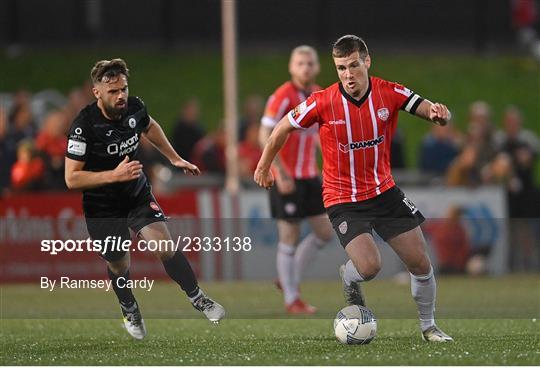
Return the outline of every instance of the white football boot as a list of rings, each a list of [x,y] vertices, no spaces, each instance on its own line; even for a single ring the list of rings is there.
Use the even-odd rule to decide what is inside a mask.
[[[137,303],[135,301],[131,307],[127,308],[122,305],[121,306],[123,317],[124,326],[129,334],[134,338],[138,340],[142,340],[146,336],[147,332],[144,321]]]
[[[435,325],[433,325],[426,330],[422,332],[422,337],[424,341],[431,342],[449,342],[453,341],[453,338],[448,335]]]
[[[198,310],[202,312],[209,320],[215,324],[218,324],[220,320],[224,318],[225,314],[225,309],[221,305],[205,295],[203,292],[199,297],[192,302],[193,307]]]

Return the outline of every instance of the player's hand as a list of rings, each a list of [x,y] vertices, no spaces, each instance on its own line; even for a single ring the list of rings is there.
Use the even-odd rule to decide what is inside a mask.
[[[171,161],[171,164],[176,167],[182,169],[185,174],[190,174],[194,176],[197,176],[201,174],[201,172],[199,168],[195,165],[183,159],[178,159],[180,160]]]
[[[295,185],[294,181],[290,176],[286,175],[281,175],[277,177],[275,181],[277,189],[279,193],[284,195],[292,193],[295,191]]]
[[[445,126],[451,118],[451,114],[447,107],[447,106],[444,105],[439,103],[433,103],[430,107],[429,115],[429,119],[433,122],[438,124],[442,126]]]
[[[120,162],[116,168],[112,172],[113,182],[123,182],[133,180],[138,178],[141,176],[142,172],[143,165],[137,160],[133,161],[129,161],[128,155],[126,155],[122,162]]]
[[[255,170],[254,177],[254,181],[260,186],[266,189],[270,189],[270,188],[274,183],[274,177],[270,170],[263,170],[258,168]]]

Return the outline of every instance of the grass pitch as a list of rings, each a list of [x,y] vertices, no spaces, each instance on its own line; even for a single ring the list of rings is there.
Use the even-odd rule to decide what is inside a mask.
[[[136,293],[142,308],[149,334],[143,342],[133,341],[121,327],[120,315],[113,293],[73,290],[50,293],[29,285],[1,286],[0,364],[7,365],[87,365],[370,365],[395,364],[434,365],[441,364],[464,365],[540,365],[540,321],[533,320],[540,315],[540,278],[536,275],[487,279],[440,278],[438,305],[439,325],[456,339],[454,343],[428,344],[421,340],[408,287],[389,281],[371,281],[365,288],[369,305],[378,318],[378,336],[371,344],[364,346],[343,346],[333,337],[332,318],[343,305],[338,282],[310,282],[303,285],[303,293],[306,299],[319,307],[318,314],[310,318],[291,318],[283,314],[280,296],[269,283],[209,283],[204,285],[206,291],[225,305],[230,317],[215,327],[196,313],[179,294],[176,287],[169,283],[162,283],[149,293]]]

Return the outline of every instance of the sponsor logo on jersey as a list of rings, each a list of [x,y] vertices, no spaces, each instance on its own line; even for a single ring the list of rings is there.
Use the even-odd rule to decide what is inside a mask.
[[[348,229],[348,225],[346,221],[343,221],[338,227],[339,230],[341,234],[345,235]]]
[[[135,128],[136,124],[136,120],[135,118],[131,118],[128,120],[128,124],[130,128]]]
[[[370,148],[376,145],[377,145],[381,144],[384,140],[384,136],[380,135],[378,138],[370,140],[354,142],[343,144],[339,143],[339,150],[345,153],[347,153],[351,150],[356,150]]]
[[[306,110],[307,106],[306,100],[299,105],[295,107],[292,111],[292,116],[295,120]]]
[[[335,120],[329,121],[330,126],[331,125],[343,125],[347,123],[345,122],[347,121],[339,119],[341,120],[337,120],[333,121]]]
[[[87,144],[84,142],[77,141],[70,139],[68,142],[68,153],[79,156],[84,156],[86,152],[86,148]]]
[[[377,116],[378,116],[380,120],[385,121],[389,118],[389,109],[385,107],[384,107],[377,110]]]
[[[126,155],[136,150],[138,146],[139,142],[139,138],[137,134],[135,134],[130,138],[120,143],[121,144],[113,143],[108,145],[107,150],[108,154],[121,156]]]
[[[407,97],[409,97],[412,93],[412,91],[405,87],[402,88],[394,87],[394,91]]]

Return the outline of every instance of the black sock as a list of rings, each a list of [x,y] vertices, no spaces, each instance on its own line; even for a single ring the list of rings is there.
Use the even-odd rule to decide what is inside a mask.
[[[118,298],[119,302],[125,307],[129,307],[135,302],[135,298],[132,292],[131,288],[124,287],[122,288],[118,287],[117,282],[118,278],[123,276],[126,280],[130,279],[129,269],[124,275],[117,275],[112,272],[108,266],[107,268],[109,277],[112,282],[112,286],[115,293]],[[124,284],[124,282],[121,283]]]
[[[188,297],[192,298],[198,294],[199,290],[198,284],[194,273],[188,261],[182,252],[178,249],[173,257],[162,262],[167,273],[175,282],[179,284],[182,289],[187,295]]]

